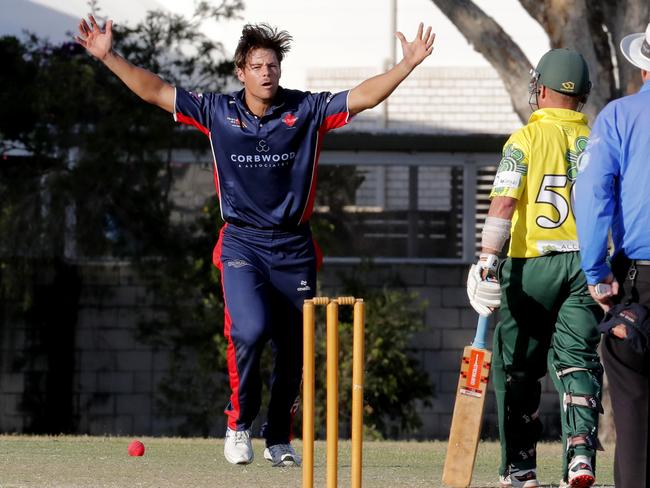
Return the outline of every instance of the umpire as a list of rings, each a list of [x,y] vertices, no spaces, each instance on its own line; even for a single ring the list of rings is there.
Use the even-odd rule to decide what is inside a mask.
[[[615,487],[620,488],[637,488],[650,487],[650,472],[648,468],[648,448],[650,441],[650,353],[647,347],[648,322],[645,318],[650,302],[650,215],[648,191],[650,187],[650,81],[650,24],[645,32],[628,35],[621,41],[620,48],[626,59],[639,69],[644,83],[639,93],[610,102],[597,117],[577,181],[575,208],[583,267],[592,296],[608,313],[600,329],[605,333],[602,352],[606,372],[609,379],[617,442],[615,454]],[[610,268],[607,262],[608,233],[611,229],[614,250]]]

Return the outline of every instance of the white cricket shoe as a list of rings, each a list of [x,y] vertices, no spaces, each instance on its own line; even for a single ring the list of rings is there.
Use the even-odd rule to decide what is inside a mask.
[[[499,476],[500,486],[502,488],[537,488],[541,486],[536,477],[536,473],[535,469],[522,469],[510,468],[509,472],[506,476],[501,475]]]
[[[253,461],[254,455],[250,435],[251,434],[250,430],[236,431],[227,427],[224,449],[224,455],[229,463],[242,465],[249,464]]]
[[[290,444],[276,444],[265,449],[264,454],[264,458],[272,462],[273,466],[276,467],[301,466],[301,457],[296,452]]]
[[[568,482],[567,487],[574,488],[591,488],[595,482],[595,478],[591,464],[591,460],[588,456],[582,455],[578,455],[573,457],[568,469]]]

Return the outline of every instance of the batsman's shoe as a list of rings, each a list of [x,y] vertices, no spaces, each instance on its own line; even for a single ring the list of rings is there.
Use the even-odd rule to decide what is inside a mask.
[[[578,455],[574,457],[569,465],[568,472],[568,487],[573,488],[588,488],[592,487],[595,481],[595,478],[591,464],[591,460],[588,456],[582,455]]]
[[[283,467],[284,466],[301,466],[301,458],[296,452],[290,444],[276,444],[266,448],[264,452],[264,458],[272,462],[273,466]]]
[[[501,488],[537,488],[541,486],[536,477],[536,473],[535,469],[519,469],[511,467],[507,475],[499,475],[500,485]]]
[[[242,465],[249,464],[253,461],[254,455],[250,435],[250,430],[236,431],[227,427],[224,449],[224,455],[229,463]]]

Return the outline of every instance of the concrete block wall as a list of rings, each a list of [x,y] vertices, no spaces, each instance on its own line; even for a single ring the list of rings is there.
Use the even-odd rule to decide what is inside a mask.
[[[468,267],[463,265],[402,265],[382,266],[364,275],[366,286],[382,288],[386,283],[397,281],[404,284],[407,290],[415,292],[427,303],[424,319],[424,329],[413,337],[411,353],[419,360],[426,370],[433,385],[435,394],[431,406],[421,406],[419,411],[423,424],[422,429],[411,438],[421,439],[446,439],[449,430],[458,380],[462,349],[473,341],[478,316],[468,305],[465,282]],[[548,375],[542,382],[542,400],[540,409],[541,419],[545,426],[545,435],[556,440],[560,435],[558,396]],[[320,274],[321,285],[328,296],[333,296],[341,280],[341,276],[355,271],[348,265],[325,264]],[[497,414],[492,387],[490,383],[483,428],[484,435],[494,438],[498,436]],[[492,333],[498,317],[492,317],[488,341],[491,350]]]
[[[73,391],[77,431],[86,434],[139,435],[172,435],[182,419],[164,418],[156,408],[155,397],[158,386],[170,367],[169,351],[159,350],[139,342],[136,335],[138,321],[143,317],[158,313],[155,301],[128,262],[98,262],[81,264],[80,272],[82,287],[76,327]],[[421,406],[420,412],[424,427],[414,436],[418,439],[447,438],[462,350],[473,338],[477,315],[467,306],[464,281],[467,266],[427,265],[381,265],[363,275],[367,286],[382,287],[389,282],[400,282],[427,302],[424,318],[425,328],[413,338],[411,352],[425,368],[436,392],[430,407]],[[2,328],[0,383],[0,432],[24,432],[25,416],[21,411],[26,379],[30,372],[20,368],[25,340],[24,325],[11,323]],[[321,293],[334,296],[341,287],[341,276],[355,271],[354,267],[326,263],[320,275]],[[547,426],[547,433],[556,438],[559,425],[557,417],[558,401],[550,382],[546,379],[543,390],[542,416]],[[484,434],[495,436],[497,431],[494,398],[489,394]]]
[[[127,262],[85,263],[81,268],[81,275],[84,286],[80,302],[76,341],[75,392],[79,417],[78,428],[80,432],[91,434],[140,435],[152,435],[171,434],[175,422],[161,416],[155,406],[155,397],[158,384],[169,368],[169,352],[159,350],[139,342],[136,335],[138,322],[144,318],[152,318],[157,312],[153,296],[142,283],[132,265]]]

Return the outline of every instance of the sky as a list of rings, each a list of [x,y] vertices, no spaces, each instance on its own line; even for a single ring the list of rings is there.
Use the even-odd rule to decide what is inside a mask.
[[[224,24],[206,26],[206,33],[222,41],[229,52],[234,52],[243,23],[268,22],[290,32],[294,38],[294,45],[283,63],[282,85],[294,88],[304,88],[305,71],[310,67],[372,67],[380,71],[390,57],[393,32],[391,18],[392,0],[244,0],[246,7],[241,19]],[[408,40],[412,39],[420,22],[431,25],[436,33],[434,53],[424,62],[423,66],[489,66],[483,57],[474,50],[456,28],[437,8],[431,0],[395,0],[397,5],[397,30],[403,32]],[[502,24],[534,64],[549,47],[548,39],[542,28],[530,17],[517,0],[474,0],[478,5]],[[157,0],[168,9],[181,13],[191,11],[191,3],[174,0]],[[397,44],[397,60],[401,59],[401,47]]]
[[[472,48],[454,26],[435,6],[430,0],[244,0],[245,10],[238,19],[220,23],[206,23],[203,31],[212,38],[222,42],[230,56],[234,52],[243,24],[250,22],[267,22],[290,32],[294,39],[293,47],[283,63],[282,85],[305,90],[306,74],[310,68],[347,67],[363,67],[376,69],[379,74],[390,57],[394,33],[391,18],[393,1],[397,4],[396,28],[412,40],[420,21],[432,26],[437,35],[433,54],[423,62],[423,66],[488,66],[487,62]],[[0,34],[19,34],[24,28],[58,41],[65,39],[68,32],[75,30],[79,17],[88,12],[87,0],[0,0]],[[479,6],[498,21],[520,46],[534,65],[549,47],[548,38],[542,29],[523,9],[517,0],[474,0]],[[114,19],[117,29],[122,21],[134,22],[142,18],[147,10],[162,7],[174,12],[189,14],[195,2],[188,0],[98,0],[104,14]],[[401,59],[401,48],[397,42],[397,59]]]

